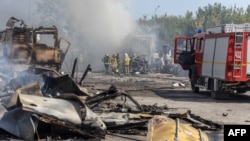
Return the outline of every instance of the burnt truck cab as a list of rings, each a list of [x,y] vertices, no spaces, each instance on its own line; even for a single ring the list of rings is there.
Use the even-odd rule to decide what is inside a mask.
[[[60,70],[63,61],[68,51],[71,43],[63,38],[58,38],[58,30],[56,26],[46,27],[39,26],[38,28],[28,27],[24,24],[20,24],[20,26],[16,26],[12,25],[6,28],[5,30],[1,31],[0,41],[1,45],[1,49],[3,50],[3,56],[7,61],[5,63],[17,68],[12,68],[12,70],[18,70],[18,68],[22,68],[26,69],[26,68],[31,66],[38,67],[46,69],[52,69],[58,71]],[[66,42],[66,46],[63,50],[60,45],[62,40]]]

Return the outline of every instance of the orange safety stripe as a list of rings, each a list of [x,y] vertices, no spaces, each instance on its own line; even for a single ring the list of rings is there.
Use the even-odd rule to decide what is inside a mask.
[[[216,64],[227,64],[224,62],[218,62],[204,61],[199,61],[195,60],[195,63],[202,64],[202,63],[207,64],[213,64],[211,63]],[[237,64],[234,65],[241,66],[239,65],[246,66],[248,64],[250,64],[250,62],[248,62],[246,63],[237,65]]]

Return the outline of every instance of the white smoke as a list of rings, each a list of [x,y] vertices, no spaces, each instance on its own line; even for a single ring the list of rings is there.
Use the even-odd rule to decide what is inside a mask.
[[[81,38],[83,38],[82,41],[85,42],[81,48],[85,48],[85,53],[86,57],[84,57],[87,64],[90,63],[94,70],[99,70],[103,68],[103,63],[102,65],[101,58],[106,54],[104,53],[109,53],[110,55],[118,53],[120,48],[122,47],[122,43],[124,39],[129,33],[133,31],[134,23],[128,12],[121,1],[117,0],[76,0],[72,1],[68,1],[68,5],[70,10],[69,13],[72,17],[74,24],[79,27],[79,30],[82,34]]]

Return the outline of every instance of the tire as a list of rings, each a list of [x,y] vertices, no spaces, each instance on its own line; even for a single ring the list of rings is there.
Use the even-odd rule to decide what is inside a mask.
[[[191,88],[193,93],[199,93],[199,87],[196,87],[195,85],[198,79],[197,74],[196,66],[192,66],[190,72],[189,70],[189,75],[191,83]]]
[[[237,93],[241,94],[247,92],[247,90],[245,89],[237,89],[237,91],[236,89]]]
[[[199,87],[196,87],[194,83],[192,81],[191,83],[191,88],[193,93],[199,93]]]
[[[230,92],[229,91],[225,91],[220,88],[218,88],[220,89],[215,91],[214,88],[214,80],[212,80],[211,83],[211,96],[213,99],[224,100],[232,98],[231,97]]]

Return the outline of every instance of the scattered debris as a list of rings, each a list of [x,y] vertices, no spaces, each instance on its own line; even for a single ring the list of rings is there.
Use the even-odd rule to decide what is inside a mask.
[[[107,132],[148,136],[148,139],[162,136],[166,132],[157,132],[153,131],[154,125],[158,125],[167,121],[177,121],[182,120],[192,125],[192,127],[180,124],[180,129],[176,124],[170,125],[178,127],[178,130],[183,130],[187,135],[194,134],[206,141],[207,137],[201,130],[217,130],[222,128],[219,125],[191,114],[191,112],[183,114],[175,113],[166,106],[158,106],[157,103],[153,105],[142,105],[126,91],[118,88],[113,84],[108,89],[91,94],[82,85],[83,80],[91,69],[89,64],[78,83],[74,81],[74,73],[77,60],[76,60],[70,76],[60,72],[61,64],[64,59],[69,47],[70,43],[68,42],[67,50],[61,54],[59,46],[60,42],[57,38],[57,30],[55,27],[51,28],[27,28],[23,21],[11,18],[8,25],[13,31],[12,33],[15,38],[15,46],[9,46],[9,49],[14,49],[15,56],[8,56],[16,63],[12,65],[27,65],[26,69],[15,72],[11,75],[6,76],[0,73],[0,78],[2,86],[0,96],[0,139],[9,139],[40,140],[44,139],[51,140],[63,140],[67,139],[82,140],[88,139],[93,140],[100,140],[106,136]],[[136,72],[145,73],[148,71],[147,62],[144,58],[137,58],[134,62],[134,67],[132,71]],[[55,40],[53,48],[44,44],[40,44],[35,38],[48,33],[54,35]],[[35,40],[32,45],[27,43],[25,47],[21,43],[30,37],[25,35],[32,35],[32,40]],[[23,27],[15,27],[14,24],[19,21],[22,21]],[[179,82],[172,85],[179,87],[185,87],[185,84]],[[178,133],[174,134],[169,134],[168,138],[174,136],[178,139]],[[19,53],[28,53],[28,54],[16,55]],[[4,37],[3,41],[7,44],[7,41]],[[1,34],[8,34],[7,31]],[[31,55],[31,52],[36,53]],[[165,126],[160,127],[165,129]]]
[[[227,113],[226,113],[221,114],[225,117],[229,114]]]
[[[184,87],[185,88],[186,87],[184,83],[178,82],[173,82],[172,85],[174,87]]]

